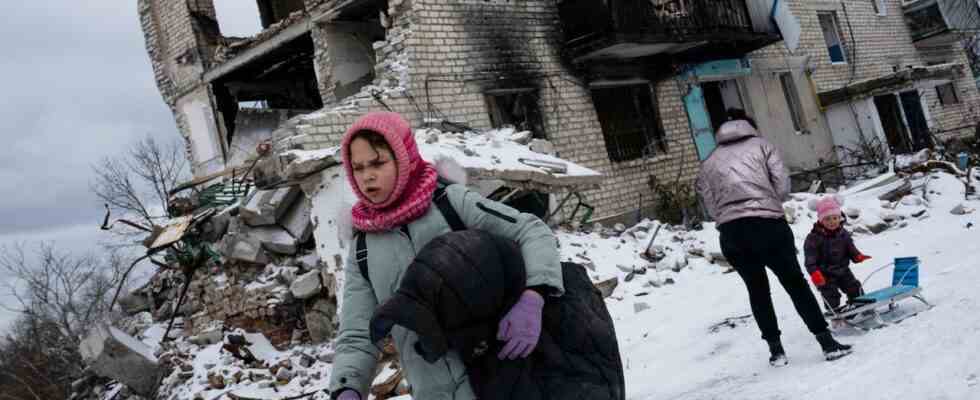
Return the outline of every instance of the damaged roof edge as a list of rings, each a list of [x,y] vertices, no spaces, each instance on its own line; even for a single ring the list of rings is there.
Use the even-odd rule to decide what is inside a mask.
[[[288,42],[310,32],[312,24],[309,16],[304,16],[302,19],[292,24],[272,37],[260,43],[249,48],[227,61],[210,70],[204,74],[204,81],[210,83],[230,73],[231,73]]]
[[[875,78],[861,80],[840,88],[821,92],[818,95],[821,106],[826,107],[851,100],[875,96],[902,90],[913,86],[916,82],[929,81],[947,81],[957,79],[963,75],[965,67],[962,63],[949,63],[940,65],[924,66],[917,66],[901,70]]]
[[[344,9],[360,4],[363,0],[341,0],[332,5],[315,10],[308,13],[304,13],[303,17],[290,23],[284,28],[267,28],[271,29],[278,29],[280,31],[267,38],[259,39],[261,33],[251,40],[256,42],[243,51],[227,61],[212,68],[203,75],[204,81],[210,83],[231,73],[283,45],[305,34],[310,33],[314,24],[321,23],[335,19]]]

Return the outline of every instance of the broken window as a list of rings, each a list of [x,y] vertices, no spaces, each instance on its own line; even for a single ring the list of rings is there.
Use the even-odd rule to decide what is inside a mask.
[[[785,99],[788,107],[793,125],[796,132],[800,133],[805,131],[802,105],[800,100],[799,95],[793,76],[791,72],[780,73],[780,80]]]
[[[372,43],[385,40],[385,31],[379,23],[368,21],[333,21],[327,24],[321,24],[315,32],[318,36],[320,45],[326,48],[326,52],[329,56],[329,62],[319,67],[320,76],[323,99],[327,103],[337,102],[360,91],[363,87],[372,83],[375,78],[375,67],[377,62]]]
[[[509,124],[519,131],[531,131],[534,138],[546,139],[546,137],[538,104],[538,96],[535,88],[518,88],[516,89],[497,89],[486,91],[485,95],[492,126],[496,128],[500,128]]]
[[[886,5],[884,4],[884,0],[870,0],[872,4],[872,6],[875,12],[878,16],[886,16],[887,14]]]
[[[664,131],[661,124],[653,87],[648,83],[630,85],[592,88],[591,93],[592,100],[601,125],[608,155],[611,161],[616,162],[628,161],[659,152],[665,152]]]
[[[289,18],[292,13],[304,10],[304,4],[303,0],[258,0],[258,10],[263,28],[267,28],[272,25],[285,19]]]
[[[259,12],[254,1],[230,0],[214,0],[213,4],[222,35],[228,37],[248,37],[253,36],[261,31],[263,28],[258,17]]]
[[[937,86],[936,87],[936,91],[939,98],[940,102],[943,106],[952,105],[960,103],[960,101],[956,92],[955,84],[953,82]]]
[[[830,58],[832,63],[846,63],[846,49],[843,41],[841,31],[836,12],[831,11],[829,12],[819,12],[818,17],[821,27]]]

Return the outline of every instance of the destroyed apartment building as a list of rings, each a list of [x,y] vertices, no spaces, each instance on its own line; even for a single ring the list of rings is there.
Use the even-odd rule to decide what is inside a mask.
[[[223,37],[212,0],[139,0],[139,9],[147,46],[160,89],[186,139],[196,177],[242,165],[257,142],[272,140],[278,147],[312,149],[335,146],[347,125],[367,111],[388,109],[402,113],[414,126],[466,132],[511,126],[549,142],[555,155],[605,174],[602,189],[584,190],[574,199],[594,208],[591,221],[622,220],[638,209],[649,209],[659,194],[653,188],[692,181],[699,164],[715,147],[713,132],[726,118],[726,108],[742,108],[757,119],[761,133],[783,151],[799,186],[809,185],[813,171],[851,162],[849,155],[864,143],[878,143],[886,156],[933,146],[947,139],[971,134],[980,114],[978,93],[962,42],[980,28],[977,3],[966,0],[848,0],[844,1],[698,0],[606,1],[591,0],[491,1],[459,0],[257,0],[263,31],[249,38]],[[572,221],[569,203],[560,208],[562,194],[551,199],[556,221]]]

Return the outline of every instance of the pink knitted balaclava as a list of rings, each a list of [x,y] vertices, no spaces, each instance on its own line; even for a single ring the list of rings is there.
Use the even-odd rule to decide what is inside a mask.
[[[352,219],[354,227],[365,232],[380,232],[410,222],[425,214],[431,204],[431,197],[436,187],[438,175],[434,167],[423,159],[419,153],[410,124],[396,112],[371,112],[358,119],[346,132],[341,143],[344,168],[349,182],[359,200],[352,208]],[[356,133],[364,130],[375,132],[383,136],[392,149],[398,170],[395,186],[388,198],[381,203],[372,203],[360,190],[353,175],[350,157],[350,142]]]

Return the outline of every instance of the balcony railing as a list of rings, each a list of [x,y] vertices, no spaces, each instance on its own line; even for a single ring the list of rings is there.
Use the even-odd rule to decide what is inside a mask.
[[[713,36],[754,33],[750,14],[745,0],[564,0],[560,6],[561,19],[564,25],[567,45],[574,47],[599,37],[615,34],[629,40],[637,40],[647,43],[680,43],[704,40]]]
[[[918,0],[905,5],[904,12],[906,21],[909,26],[913,41],[919,46],[929,46],[949,44],[957,41],[962,33],[975,33],[980,31],[980,12],[976,0]]]

